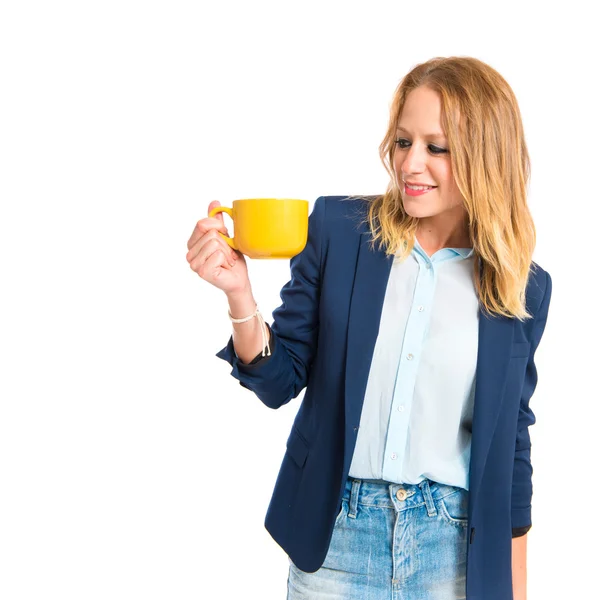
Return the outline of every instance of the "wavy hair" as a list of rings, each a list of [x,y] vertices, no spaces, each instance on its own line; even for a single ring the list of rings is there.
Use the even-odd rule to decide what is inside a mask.
[[[369,201],[367,220],[372,234],[371,244],[379,243],[379,248],[404,260],[411,252],[419,219],[405,213],[393,165],[397,126],[408,94],[423,84],[438,93],[441,101],[441,124],[448,140],[449,152],[454,179],[464,199],[470,238],[474,251],[474,282],[480,304],[488,313],[523,319],[532,317],[526,310],[525,295],[536,238],[534,223],[527,204],[527,188],[530,176],[530,164],[519,107],[512,89],[500,74],[482,61],[469,57],[437,57],[416,66],[400,82],[392,100],[388,130],[379,148],[380,157],[391,179],[384,195],[361,197]]]

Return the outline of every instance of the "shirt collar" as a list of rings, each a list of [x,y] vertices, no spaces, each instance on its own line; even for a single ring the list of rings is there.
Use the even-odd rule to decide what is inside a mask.
[[[473,255],[474,249],[472,248],[443,248],[434,253],[433,256],[429,257],[420,244],[415,235],[414,240],[414,246],[413,251],[417,253],[428,262],[437,262],[453,258],[460,257],[460,259],[466,259]]]

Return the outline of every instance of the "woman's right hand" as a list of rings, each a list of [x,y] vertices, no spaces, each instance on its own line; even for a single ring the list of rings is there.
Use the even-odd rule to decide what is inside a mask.
[[[250,289],[247,266],[243,255],[229,246],[219,233],[229,235],[224,223],[222,213],[218,213],[215,217],[208,217],[198,221],[187,244],[188,250],[186,257],[191,269],[203,279],[225,292],[226,295],[242,293]],[[212,201],[208,207],[208,215],[214,207],[220,206],[219,201]]]

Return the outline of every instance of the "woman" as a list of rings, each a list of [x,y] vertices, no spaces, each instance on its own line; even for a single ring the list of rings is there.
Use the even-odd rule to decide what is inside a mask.
[[[504,600],[525,598],[526,534],[531,525],[532,473],[528,427],[536,420],[528,404],[538,381],[533,357],[545,327],[552,289],[550,276],[531,260],[536,232],[525,198],[530,166],[518,106],[510,86],[493,68],[471,57],[434,58],[408,72],[395,92],[388,130],[379,150],[391,180],[385,195],[374,197],[320,197],[311,210],[307,247],[290,261],[291,279],[281,290],[282,305],[274,311],[272,328],[266,326],[254,301],[245,262],[218,234],[226,231],[221,216],[199,220],[188,243],[187,262],[200,277],[226,292],[234,336],[217,355],[232,364],[232,375],[271,408],[278,408],[307,389],[293,426],[265,521],[266,528],[289,556],[288,599],[435,599]]]

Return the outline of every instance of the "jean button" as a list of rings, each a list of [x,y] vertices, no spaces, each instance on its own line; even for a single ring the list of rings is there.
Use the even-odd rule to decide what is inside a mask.
[[[407,493],[405,489],[401,488],[397,490],[396,495],[397,499],[401,501],[404,501],[407,497]]]

